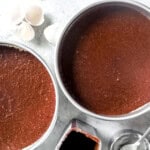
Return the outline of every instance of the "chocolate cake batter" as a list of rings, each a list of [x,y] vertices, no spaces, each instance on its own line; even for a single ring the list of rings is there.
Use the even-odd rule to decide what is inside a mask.
[[[40,138],[43,134],[48,128],[52,120],[55,108],[55,96],[54,87],[50,77],[48,73],[42,64],[33,56],[27,52],[20,51],[14,48],[4,47],[6,46],[0,46],[0,150],[19,150],[31,144]]]
[[[141,13],[133,9],[121,6],[106,6],[101,8],[85,19],[82,18],[68,34],[72,38],[66,37],[66,40],[63,41],[65,46],[62,46],[60,55],[61,69],[61,74],[66,87],[77,102],[86,108],[98,114],[111,115],[116,115],[125,114],[137,109],[150,101],[150,20]]]

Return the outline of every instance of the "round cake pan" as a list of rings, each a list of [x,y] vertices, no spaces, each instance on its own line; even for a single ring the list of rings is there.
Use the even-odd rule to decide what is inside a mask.
[[[130,8],[136,10],[141,13],[147,17],[149,17],[150,15],[150,9],[146,6],[140,3],[135,1],[125,0],[106,0],[104,1],[98,2],[91,5],[80,11],[76,16],[72,18],[66,26],[61,35],[56,46],[55,71],[58,82],[63,92],[69,101],[76,107],[81,111],[87,114],[96,118],[108,120],[118,120],[129,119],[140,115],[146,112],[150,109],[150,103],[148,103],[133,111],[127,114],[120,115],[116,115],[110,116],[98,114],[92,112],[88,110],[76,102],[76,101],[69,92],[65,86],[63,82],[63,79],[61,73],[61,67],[60,56],[62,55],[61,50],[62,47],[66,38],[66,36],[70,36],[71,39],[71,35],[69,35],[69,31],[74,28],[75,23],[80,22],[80,19],[85,17],[87,13],[88,14],[90,13],[94,10],[97,10],[104,6],[114,5],[117,6],[125,6]]]
[[[28,52],[38,59],[45,68],[47,71],[52,81],[54,87],[55,93],[55,110],[52,121],[49,126],[45,133],[36,141],[32,144],[22,149],[25,150],[29,150],[34,149],[41,145],[48,137],[52,131],[55,125],[57,119],[58,109],[58,88],[56,82],[50,69],[46,63],[35,51],[30,48],[27,47],[22,44],[16,42],[8,41],[0,41],[0,45],[3,46],[13,47],[19,50],[27,51]]]

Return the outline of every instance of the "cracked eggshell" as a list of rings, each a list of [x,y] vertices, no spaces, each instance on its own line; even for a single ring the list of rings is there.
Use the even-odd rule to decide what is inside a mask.
[[[63,25],[58,23],[54,23],[56,24],[53,24],[49,26],[46,28],[45,27],[44,34],[45,37],[49,42],[50,43],[52,44],[55,45],[63,29]]]
[[[16,4],[15,6],[10,7],[10,8],[7,14],[6,13],[6,17],[8,17],[8,21],[13,24],[16,25],[22,22],[25,16],[25,14],[20,4]]]
[[[44,12],[42,8],[39,4],[31,4],[33,5],[28,5],[30,6],[26,8],[25,19],[27,22],[34,26],[40,26],[44,21]]]
[[[18,28],[16,32],[17,37],[18,37],[23,40],[26,41],[30,41],[35,37],[35,33],[34,30],[31,25],[25,22],[22,22],[22,24],[18,26]]]
[[[19,24],[23,21],[25,15],[24,10],[22,7],[22,6],[19,1],[16,1],[16,0],[12,3],[11,4],[9,0],[4,0],[6,1],[2,1],[0,7],[0,21],[1,19],[0,26],[4,29],[11,30],[13,29]]]

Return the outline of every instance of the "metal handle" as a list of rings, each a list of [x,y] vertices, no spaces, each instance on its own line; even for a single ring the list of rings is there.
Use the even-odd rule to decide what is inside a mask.
[[[147,136],[150,132],[150,126],[145,132],[141,138],[137,141],[137,143],[141,143],[145,138],[146,136],[147,138]]]

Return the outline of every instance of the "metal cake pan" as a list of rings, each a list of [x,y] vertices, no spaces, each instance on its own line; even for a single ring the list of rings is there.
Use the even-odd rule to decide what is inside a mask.
[[[71,38],[71,35],[74,28],[77,28],[76,25],[77,24],[88,17],[89,15],[90,14],[95,13],[99,11],[102,7],[109,6],[124,6],[135,10],[139,12],[149,18],[150,16],[150,9],[146,6],[138,2],[129,0],[104,0],[90,5],[82,10],[76,15],[72,18],[66,26],[60,37],[58,42],[56,46],[56,53],[55,66],[56,76],[58,80],[58,82],[63,92],[69,101],[76,107],[81,111],[87,114],[100,119],[111,120],[120,120],[132,118],[137,116],[146,112],[150,109],[150,103],[148,103],[145,105],[127,114],[112,116],[108,116],[100,114],[96,114],[88,110],[76,102],[76,101],[66,88],[63,82],[63,80],[61,74],[61,68],[60,59],[63,54],[61,53],[61,49],[64,45],[65,42],[64,42],[66,38]]]

